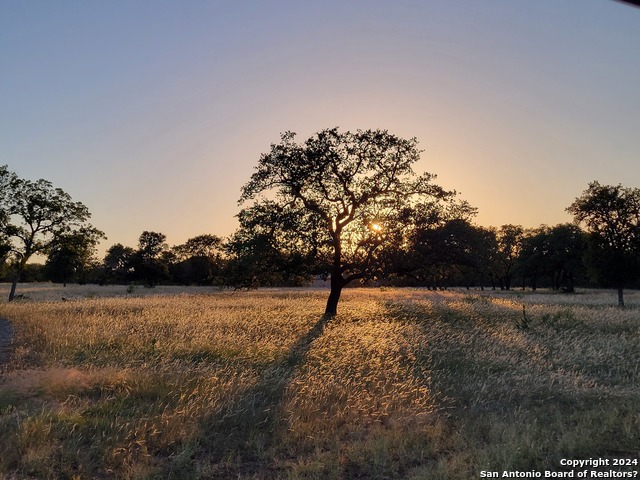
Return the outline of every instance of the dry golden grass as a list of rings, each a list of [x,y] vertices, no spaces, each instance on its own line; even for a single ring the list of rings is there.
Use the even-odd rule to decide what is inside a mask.
[[[203,478],[380,478],[446,479],[478,478],[481,470],[558,470],[560,459],[611,456],[637,457],[640,443],[640,295],[628,292],[626,310],[608,306],[609,293],[572,295],[355,289],[345,291],[338,316],[328,321],[320,317],[326,297],[325,291],[299,290],[191,294],[130,296],[121,286],[114,297],[103,294],[84,299],[80,288],[72,295],[49,287],[45,294],[34,287],[29,300],[0,305],[0,315],[12,320],[16,330],[15,354],[0,383],[0,478]]]

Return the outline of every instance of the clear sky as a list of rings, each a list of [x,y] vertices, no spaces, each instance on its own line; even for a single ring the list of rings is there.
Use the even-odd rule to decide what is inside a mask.
[[[237,200],[259,157],[286,129],[298,132],[300,141],[323,128],[338,126],[344,129],[383,128],[404,137],[417,137],[424,152],[416,170],[436,173],[441,186],[456,190],[480,211],[476,221],[483,225],[521,224],[527,227],[570,221],[564,210],[591,180],[640,188],[640,9],[610,0],[419,0],[227,1],[207,0],[19,1],[0,1],[0,162],[26,179],[46,178],[86,205],[93,214],[92,223],[110,237],[101,248],[119,242],[134,247],[142,230],[165,232],[171,245],[202,233],[229,235],[236,227]]]

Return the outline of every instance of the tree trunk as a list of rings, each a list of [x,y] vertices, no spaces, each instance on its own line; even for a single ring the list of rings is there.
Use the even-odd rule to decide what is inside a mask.
[[[623,293],[623,289],[624,288],[620,287],[617,289],[618,295],[618,306],[620,307],[624,307],[624,300]]]
[[[18,264],[16,272],[14,277],[9,295],[8,301],[10,302],[14,300],[17,284],[19,281],[26,264],[26,258],[23,258],[21,262]]]
[[[8,301],[10,302],[14,300],[17,285],[19,277],[19,273],[14,279],[12,283],[11,289],[9,295]]]
[[[569,293],[573,293],[575,292],[574,279],[573,274],[569,273],[566,276],[566,292]]]
[[[327,316],[335,316],[337,313],[337,307],[340,297],[342,289],[344,286],[344,281],[342,277],[339,273],[333,273],[331,275],[330,281],[331,287],[330,294],[326,305],[325,314]]]

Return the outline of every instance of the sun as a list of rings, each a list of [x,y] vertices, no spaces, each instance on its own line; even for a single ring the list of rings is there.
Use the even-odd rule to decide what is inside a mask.
[[[371,223],[371,229],[376,232],[380,232],[382,231],[382,227],[381,225],[377,223],[373,223],[372,225]]]

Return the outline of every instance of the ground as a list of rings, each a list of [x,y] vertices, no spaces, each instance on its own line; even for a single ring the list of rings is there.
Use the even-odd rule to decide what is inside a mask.
[[[8,320],[0,318],[0,365],[6,362],[10,356],[11,350],[11,345],[13,334],[13,328],[11,324]]]
[[[155,289],[87,286],[21,285],[22,299],[13,303],[0,302],[0,317],[12,320],[14,330],[13,354],[0,379],[0,478],[32,479],[83,478],[154,479],[381,479],[443,480],[480,478],[482,472],[573,471],[560,463],[562,459],[613,458],[638,459],[640,452],[640,372],[636,358],[640,347],[640,292],[628,292],[628,308],[617,309],[615,292],[593,291],[570,295],[549,292],[429,291],[417,289],[346,289],[336,317],[327,321],[322,315],[327,291],[316,289],[277,289],[243,292],[165,287]]]

